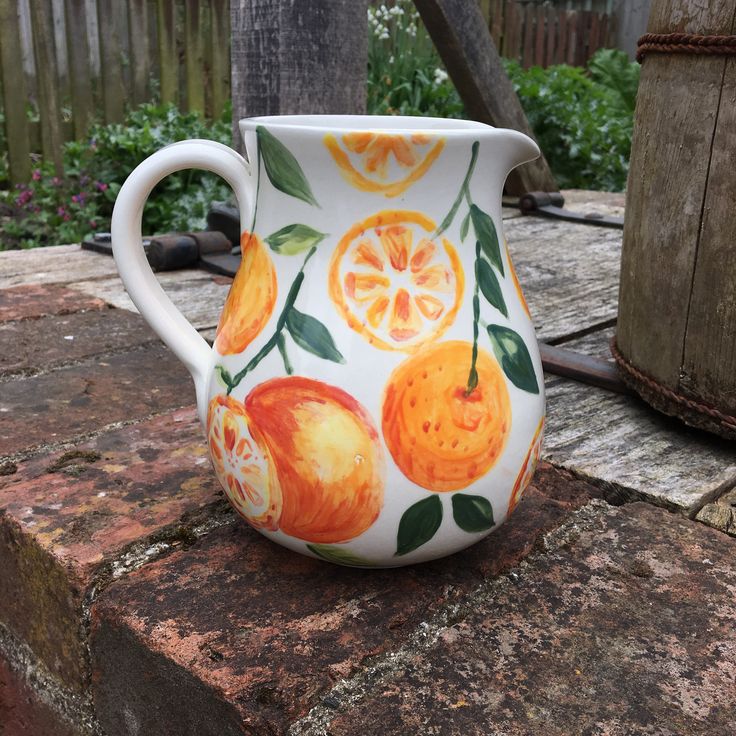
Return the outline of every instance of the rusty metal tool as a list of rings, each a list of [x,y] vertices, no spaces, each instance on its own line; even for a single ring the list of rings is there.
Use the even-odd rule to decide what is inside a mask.
[[[564,208],[564,196],[559,192],[546,192],[536,191],[527,193],[520,197],[515,206],[518,206],[524,215],[534,215],[558,219],[575,223],[623,229],[624,218],[598,213],[591,213],[585,214],[572,211]]]

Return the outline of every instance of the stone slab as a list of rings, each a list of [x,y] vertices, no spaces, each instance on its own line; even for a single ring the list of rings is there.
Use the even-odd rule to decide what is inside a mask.
[[[82,295],[77,291],[59,285],[29,284],[0,290],[0,323],[24,319],[34,319],[51,315],[61,315],[90,310],[98,310],[106,308],[104,300],[92,296]]]
[[[732,536],[736,537],[736,482],[735,487],[725,493],[713,502],[705,505],[697,514],[696,519],[710,526],[726,533]]]
[[[0,375],[21,373],[26,374],[43,371],[89,358],[96,355],[117,353],[141,345],[159,341],[157,337],[139,316],[124,310],[107,309],[62,315],[42,317],[38,319],[0,323]]]
[[[210,274],[203,270],[188,269],[157,274],[157,278],[173,303],[196,329],[216,328],[220,314],[232,282],[231,278]],[[82,281],[72,284],[71,288],[90,296],[97,297],[118,308],[137,312],[136,308],[128,296],[120,279],[116,276],[112,278]]]
[[[656,412],[638,397],[618,394],[570,380],[548,375],[546,379],[547,419],[543,457],[548,461],[591,479],[602,487],[605,497],[616,503],[633,499],[644,500],[693,515],[705,504],[736,484],[736,445],[704,432],[689,428],[674,419]],[[566,348],[603,358],[611,356],[608,345],[614,329],[608,329],[562,344]]]
[[[82,250],[79,245],[59,245],[32,249],[3,252],[0,258],[0,289],[23,284],[54,283],[64,284],[89,279],[110,276],[117,273],[113,259],[108,256],[90,251]]]
[[[423,632],[386,662],[382,676],[363,676],[363,691],[356,687],[346,705],[338,688],[306,720],[290,729],[293,736],[407,734],[538,736],[569,736],[573,734],[676,736],[732,736],[736,727],[736,647],[734,640],[736,568],[736,541],[696,523],[641,503],[619,508],[588,506],[547,541],[546,553],[522,565],[515,574],[486,584],[472,596],[450,625],[429,621]]]
[[[111,424],[139,419],[187,405],[194,401],[194,388],[186,370],[166,347],[157,346],[91,359],[83,363],[26,378],[17,378],[0,383],[0,457],[48,445],[56,445],[83,434],[98,431]]]
[[[1,478],[0,497],[0,619],[16,637],[26,642],[51,673],[69,688],[81,689],[87,676],[85,608],[100,588],[122,571],[153,555],[191,542],[195,525],[215,523],[227,509],[207,457],[203,431],[192,408],[188,408],[104,434],[58,453],[34,457],[17,464],[16,472]]]
[[[622,236],[622,231],[528,216],[504,222],[504,228],[514,266],[532,314],[538,338],[545,341],[556,341],[596,326],[608,324],[616,319]]]
[[[447,559],[412,567],[372,571],[343,568],[294,554],[268,541],[241,522],[216,529],[191,547],[143,567],[110,586],[96,602],[92,612],[93,687],[97,714],[108,736],[129,733],[119,716],[123,711],[141,734],[215,735],[283,733],[292,720],[304,714],[338,678],[348,677],[368,659],[397,646],[427,615],[457,601],[482,581],[514,566],[531,551],[543,532],[555,527],[588,498],[589,486],[549,466],[544,465],[510,521],[480,543]]]
[[[0,736],[81,736],[81,732],[75,726],[64,719],[52,708],[41,700],[32,686],[0,656]]]

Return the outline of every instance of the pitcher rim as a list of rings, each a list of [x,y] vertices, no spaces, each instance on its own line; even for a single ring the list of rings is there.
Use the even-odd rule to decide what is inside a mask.
[[[430,133],[443,135],[458,136],[492,132],[506,132],[507,129],[499,128],[477,121],[460,119],[435,117],[391,115],[283,115],[261,116],[240,119],[238,123],[241,130],[252,130],[260,125],[276,130],[324,133],[347,133],[357,131],[367,131],[385,133]]]

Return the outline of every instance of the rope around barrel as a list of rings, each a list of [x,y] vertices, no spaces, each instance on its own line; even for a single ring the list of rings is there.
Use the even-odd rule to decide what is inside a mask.
[[[690,399],[660,384],[655,380],[635,367],[620,353],[614,336],[610,342],[611,352],[619,368],[639,383],[655,393],[668,399],[678,405],[699,414],[707,416],[718,424],[725,430],[732,432],[736,431],[736,416],[726,414],[707,404]]]
[[[703,35],[683,33],[656,34],[652,33],[646,33],[638,39],[636,60],[641,63],[646,54],[653,53],[697,54],[702,55],[736,55],[736,35]]]

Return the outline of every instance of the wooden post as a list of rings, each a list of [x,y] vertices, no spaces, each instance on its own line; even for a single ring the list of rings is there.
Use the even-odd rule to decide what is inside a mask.
[[[67,43],[71,92],[73,130],[75,138],[80,139],[85,135],[91,121],[93,106],[90,65],[90,48],[87,32],[86,5],[84,0],[66,0],[65,6],[66,16]]]
[[[234,141],[238,141],[237,122],[240,118],[265,114],[314,113],[365,113],[365,94],[367,70],[367,0],[302,0],[286,3],[281,0],[231,0],[231,81],[233,108]]]
[[[203,54],[203,45],[201,21],[201,12],[200,0],[186,0],[185,7],[185,59],[187,110],[191,112],[204,113],[205,108]]]
[[[110,123],[121,122],[124,116],[125,91],[123,82],[120,31],[117,23],[105,21],[112,16],[115,9],[111,0],[97,0],[98,16],[100,23],[99,38],[103,105],[105,122]]]
[[[643,60],[638,96],[628,184],[622,263],[617,343],[622,359],[663,388],[664,392],[624,372],[635,389],[653,405],[690,423],[736,438],[736,423],[730,434],[715,420],[682,404],[664,391],[708,405],[727,415],[736,416],[736,195],[736,104],[736,61],[735,57],[652,53]],[[648,29],[651,33],[682,32],[709,35],[735,34],[736,0],[700,4],[684,0],[653,0]]]
[[[131,71],[132,100],[135,105],[149,101],[149,84],[150,72],[148,38],[148,10],[146,0],[128,0],[128,16]]]
[[[222,114],[229,89],[229,58],[228,54],[229,48],[230,30],[228,0],[211,0],[211,24],[210,29],[211,45],[210,75],[212,87],[212,95],[211,100],[213,117],[218,118]]]
[[[50,5],[40,2],[33,2],[30,7],[33,32],[34,51],[38,90],[38,101],[43,155],[46,160],[53,162],[57,176],[62,176],[62,147],[61,112],[58,91],[58,82],[55,69],[54,42]]]
[[[157,0],[157,15],[158,45],[160,61],[160,95],[162,103],[178,103],[178,64],[175,33],[175,14],[176,8],[173,0]]]
[[[25,76],[20,65],[21,51],[18,10],[16,0],[0,0],[0,71],[2,75],[3,107],[5,118],[5,129],[8,148],[8,156],[10,179],[12,183],[24,183],[30,179],[30,145],[28,124],[25,107],[27,93]]]
[[[483,20],[482,13],[476,3],[459,0],[415,0],[415,4],[439,52],[471,118],[502,127],[513,128],[533,137],[529,124]],[[506,182],[506,189],[509,194],[518,196],[529,191],[557,191],[558,189],[551,171],[544,157],[540,156],[537,160],[519,167],[512,171]]]

